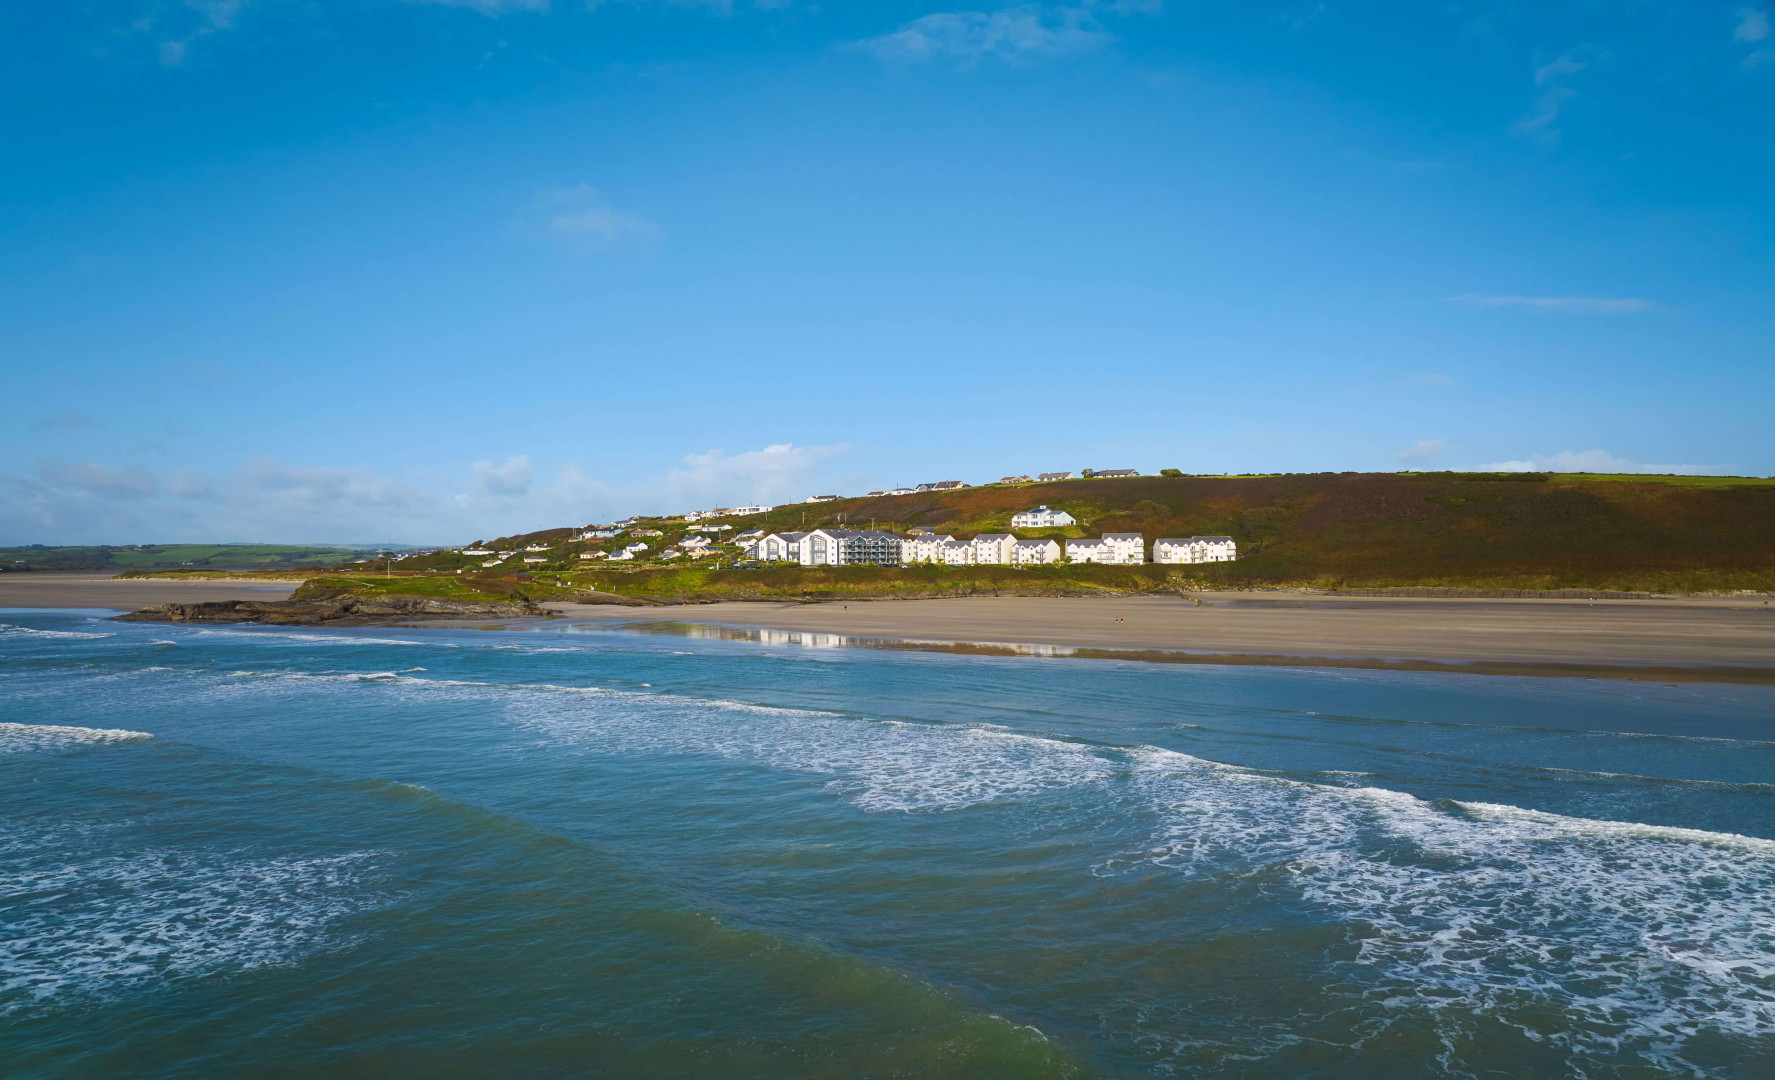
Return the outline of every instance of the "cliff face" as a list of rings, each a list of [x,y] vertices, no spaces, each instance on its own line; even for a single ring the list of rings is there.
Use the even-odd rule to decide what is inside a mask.
[[[386,596],[362,597],[347,593],[317,596],[312,594],[279,601],[244,600],[153,606],[115,617],[122,621],[226,623],[317,626],[385,625],[391,621],[502,618],[544,615],[545,611],[527,600],[508,602],[476,602],[421,596]]]

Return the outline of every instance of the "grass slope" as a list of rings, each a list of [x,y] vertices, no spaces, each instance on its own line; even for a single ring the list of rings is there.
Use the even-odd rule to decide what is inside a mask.
[[[351,549],[311,546],[236,544],[173,544],[159,545],[50,547],[42,545],[0,548],[0,571],[147,571],[178,568],[222,570],[289,569],[310,570],[347,561],[359,554]]]
[[[958,491],[789,505],[752,518],[728,519],[739,530],[877,526],[901,531],[919,524],[964,537],[985,531],[1008,531],[1012,514],[1042,504],[1071,512],[1079,524],[1062,530],[1016,530],[1020,536],[1086,536],[1112,531],[1139,532],[1147,538],[1225,534],[1237,540],[1242,557],[1237,563],[1196,566],[910,567],[716,568],[706,562],[608,564],[577,559],[582,551],[618,549],[634,536],[580,543],[570,527],[502,538],[486,545],[504,551],[544,544],[539,565],[513,560],[485,569],[481,559],[448,552],[396,561],[393,578],[350,570],[366,590],[440,588],[440,595],[614,596],[640,600],[926,596],[987,592],[1082,593],[1165,591],[1188,588],[1377,588],[1421,586],[1681,592],[1775,591],[1775,481],[1751,478],[1513,474],[1408,473],[1150,477],[974,487]],[[666,535],[647,540],[654,553],[685,535],[684,523],[642,521]]]

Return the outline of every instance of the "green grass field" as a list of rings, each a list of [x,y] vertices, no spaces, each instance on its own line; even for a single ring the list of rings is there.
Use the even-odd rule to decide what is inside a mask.
[[[43,546],[0,548],[0,568],[19,571],[158,570],[181,568],[217,570],[245,570],[285,568],[307,570],[344,563],[365,555],[348,548],[259,544],[174,544],[162,545],[49,547]]]

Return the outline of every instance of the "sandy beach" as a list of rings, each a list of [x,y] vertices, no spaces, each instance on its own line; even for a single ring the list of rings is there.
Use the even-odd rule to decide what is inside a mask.
[[[0,608],[63,608],[135,610],[145,606],[169,603],[192,603],[231,600],[278,600],[287,598],[302,582],[298,580],[251,579],[234,582],[219,580],[119,579],[105,574],[85,573],[0,573]]]
[[[1775,684],[1775,604],[1762,597],[1585,600],[1344,597],[1293,593],[1205,593],[1195,597],[1062,598],[1006,597],[794,603],[732,602],[657,608],[549,603],[570,622],[672,633],[771,640],[772,632],[819,635],[818,644],[1040,654],[1066,649],[1081,657],[1179,662],[1361,667]],[[121,580],[98,574],[0,575],[0,607],[132,610],[154,604],[288,597],[299,581]]]
[[[553,605],[578,620],[639,625],[669,621],[928,643],[1056,646],[1149,659],[1463,669],[1499,673],[1592,674],[1775,682],[1775,606],[1763,598],[1691,598],[1611,601],[1352,598],[1296,594],[1202,594],[1200,603],[1176,597],[1088,598],[993,597],[807,604],[724,603],[644,612],[631,608]],[[1133,655],[1170,652],[1170,657]]]

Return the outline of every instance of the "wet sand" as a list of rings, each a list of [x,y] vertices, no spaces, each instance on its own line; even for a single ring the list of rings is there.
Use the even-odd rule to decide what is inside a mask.
[[[213,580],[119,579],[103,573],[0,573],[0,608],[58,608],[135,610],[147,606],[171,603],[193,603],[232,600],[285,600],[301,584],[301,580],[246,579],[238,582]]]
[[[982,652],[1042,652],[1044,646],[1074,650],[1073,655],[1179,662],[1249,663],[1641,678],[1675,681],[1775,682],[1775,605],[1762,597],[1592,601],[1517,599],[1350,598],[1294,594],[1202,594],[1200,603],[1173,597],[1097,598],[990,597],[807,604],[724,603],[660,610],[550,604],[573,620],[667,630],[686,624],[832,635],[855,639],[831,643],[883,647],[937,647]]]

